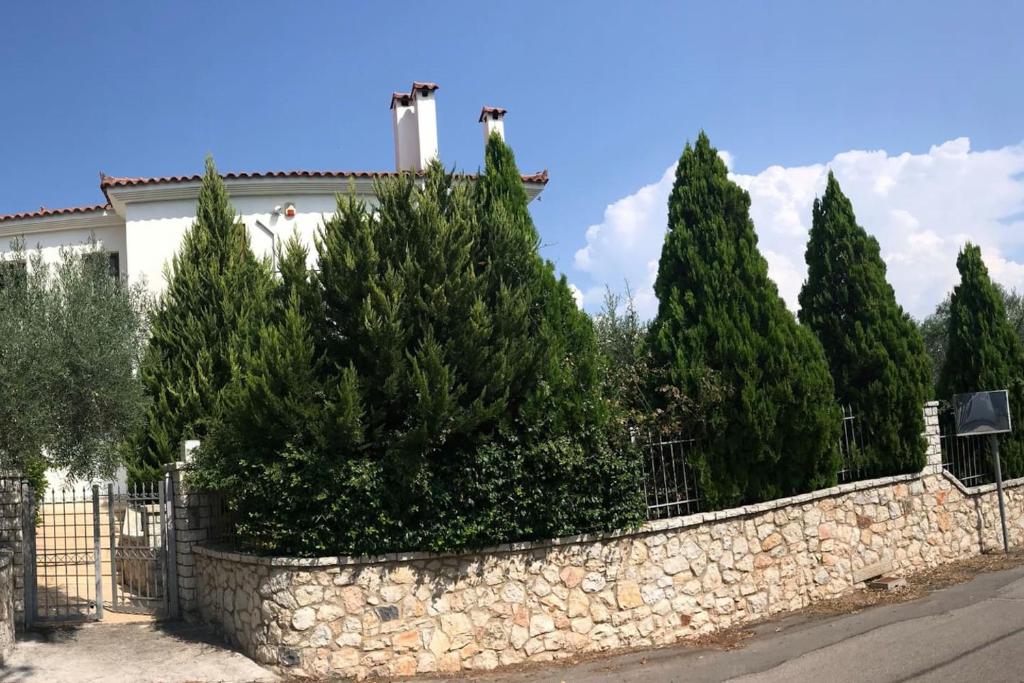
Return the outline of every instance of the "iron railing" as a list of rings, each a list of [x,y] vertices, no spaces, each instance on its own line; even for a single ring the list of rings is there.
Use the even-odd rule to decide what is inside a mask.
[[[974,486],[994,482],[989,451],[988,439],[986,435],[959,437],[956,433],[954,413],[948,410],[939,413],[940,443],[943,468],[956,478],[965,486]]]
[[[687,457],[699,445],[697,439],[669,439],[651,435],[643,448],[645,471],[644,486],[648,510],[648,519],[661,519],[700,512],[700,498],[697,483],[697,478]]]
[[[845,483],[871,477],[872,472],[861,462],[860,457],[864,450],[864,441],[860,423],[852,407],[847,405],[841,407],[842,413],[842,431],[839,442],[839,448],[842,460],[842,467],[837,473],[839,483]]]
[[[650,435],[642,445],[644,468],[644,488],[647,504],[647,517],[652,520],[691,514],[703,511],[696,473],[692,466],[692,457],[701,447],[701,440],[694,438],[678,438]],[[842,429],[838,446],[842,457],[842,468],[838,473],[838,482],[843,483],[861,480],[876,474],[860,460],[865,446],[860,421],[851,405],[842,408]]]

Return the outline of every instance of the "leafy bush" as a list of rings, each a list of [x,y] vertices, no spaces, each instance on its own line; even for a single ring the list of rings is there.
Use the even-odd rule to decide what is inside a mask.
[[[270,551],[308,554],[460,549],[513,540],[556,536],[638,523],[644,512],[638,462],[612,413],[616,407],[603,397],[596,337],[590,319],[577,309],[568,286],[537,253],[538,237],[526,207],[526,196],[510,150],[496,136],[488,142],[486,173],[475,183],[461,182],[434,163],[421,181],[410,176],[379,182],[375,208],[345,196],[317,236],[317,274],[308,281],[297,265],[305,259],[296,241],[289,246],[281,261],[291,263],[273,300],[273,310],[252,344],[239,343],[234,353],[236,376],[224,394],[223,419],[198,456],[198,482],[224,490],[236,511],[239,531],[253,546]]]

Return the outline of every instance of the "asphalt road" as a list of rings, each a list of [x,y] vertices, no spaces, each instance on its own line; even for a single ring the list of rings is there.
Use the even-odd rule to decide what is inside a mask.
[[[612,657],[565,667],[557,665],[510,674],[487,675],[478,680],[524,683],[700,682],[704,681],[783,682],[816,681],[841,682],[951,681],[1024,682],[1024,566],[1009,570],[982,574],[971,581],[932,593],[917,601],[869,608],[858,613],[832,617],[796,616],[761,624],[753,629],[756,633],[740,650],[721,651],[676,647]]]

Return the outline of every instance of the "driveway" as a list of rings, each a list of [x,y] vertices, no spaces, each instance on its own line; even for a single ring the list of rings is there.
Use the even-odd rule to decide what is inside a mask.
[[[1024,682],[1024,566],[1008,570],[981,574],[968,582],[934,592],[917,601],[872,607],[856,613],[839,616],[798,615],[760,624],[740,649],[726,651],[680,646],[597,659],[569,666],[549,665],[545,668],[479,676],[473,680],[518,683],[610,683],[627,682],[646,683],[739,681],[765,683],[795,683],[805,681],[853,682],[947,681]]]
[[[33,634],[19,641],[6,667],[0,670],[0,683],[64,683],[109,682],[113,683],[260,682],[278,681],[277,677],[242,655],[224,647],[205,628],[176,624],[149,623],[89,624],[84,626],[56,628]]]

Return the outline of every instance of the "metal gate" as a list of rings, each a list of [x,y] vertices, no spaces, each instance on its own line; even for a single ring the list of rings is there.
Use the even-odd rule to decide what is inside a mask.
[[[112,484],[105,487],[89,486],[48,491],[36,504],[36,516],[29,547],[34,547],[34,562],[30,566],[34,576],[26,577],[27,596],[33,621],[101,620],[105,610],[160,615],[167,613],[168,558],[167,525],[169,509],[165,496],[165,482],[161,482],[132,486],[125,491]]]

